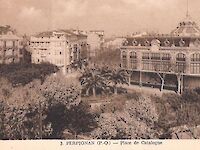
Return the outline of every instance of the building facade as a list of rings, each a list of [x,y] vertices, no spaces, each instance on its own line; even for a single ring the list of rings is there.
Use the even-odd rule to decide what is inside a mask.
[[[10,26],[0,26],[0,64],[6,64],[15,63],[19,63],[23,56],[22,55],[21,51],[20,51],[22,46],[21,45],[22,38],[21,38],[18,36],[16,34],[13,30],[11,30]]]
[[[74,62],[79,60],[80,59],[80,55],[81,49],[82,49],[87,46],[86,39],[87,41],[87,36],[77,31],[71,30],[57,30],[55,31],[43,32],[30,38],[30,50],[32,54],[31,59],[32,57],[32,63],[36,63],[36,64],[44,62],[48,62],[53,64],[63,69],[64,75],[69,68],[70,70],[70,65]]]
[[[127,37],[121,48],[121,67],[126,70],[130,71],[130,82],[132,81],[141,85],[143,84],[147,85],[156,86],[163,84],[163,86],[173,87],[180,93],[187,88],[195,88],[200,86],[200,29],[196,23],[188,16],[181,22],[180,22],[176,29],[169,34],[165,35],[154,34],[150,34],[133,37]],[[155,78],[157,75],[159,83],[157,83],[150,78]],[[174,83],[171,83],[173,79]]]

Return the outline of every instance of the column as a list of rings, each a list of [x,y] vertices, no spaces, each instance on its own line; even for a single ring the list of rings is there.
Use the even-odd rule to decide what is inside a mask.
[[[140,70],[139,73],[139,86],[142,87],[142,70]]]
[[[190,74],[190,66],[191,62],[190,53],[188,51],[186,54],[186,74]]]
[[[127,61],[126,59],[127,62],[127,66],[126,69],[129,70],[130,68],[130,50],[127,49],[126,51],[126,55],[127,59],[126,57]]]
[[[142,53],[143,52],[139,51],[137,53],[137,65],[138,63],[137,69],[141,71],[142,69]]]

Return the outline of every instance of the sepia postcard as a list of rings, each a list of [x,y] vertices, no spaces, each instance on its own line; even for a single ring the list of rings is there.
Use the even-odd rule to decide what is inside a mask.
[[[200,19],[200,0],[0,0],[0,149],[6,150],[31,149],[106,149],[135,149],[140,150],[175,149],[180,148],[184,150],[191,148],[197,150],[200,145]]]

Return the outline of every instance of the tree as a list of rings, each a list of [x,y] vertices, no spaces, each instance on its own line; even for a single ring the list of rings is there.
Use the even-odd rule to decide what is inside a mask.
[[[6,137],[5,132],[5,125],[4,127],[5,123],[4,125],[5,113],[5,104],[1,99],[0,102],[0,139],[5,139],[5,135]]]
[[[178,67],[177,64],[171,63],[167,64],[161,68],[161,65],[159,61],[158,63],[154,63],[153,66],[154,70],[159,77],[161,81],[161,84],[160,91],[163,91],[165,83],[165,79],[166,75],[171,73],[172,72],[176,75],[177,79],[177,90],[178,94],[181,94],[182,90],[182,88],[183,84],[182,86],[183,75],[182,74],[185,69],[185,68],[184,66],[183,70],[178,71],[177,68]]]
[[[98,65],[103,66],[109,66],[111,68],[118,68],[120,63],[120,49],[112,48],[105,48],[101,51],[98,51],[100,52],[96,54],[98,55],[93,58],[94,60],[92,61]]]
[[[164,95],[160,98],[155,98],[156,109],[157,109],[159,116],[158,120],[156,124],[156,128],[160,128],[162,130],[163,136],[165,131],[166,132],[170,133],[171,130],[170,129],[175,127],[184,126],[186,125],[191,127],[194,126],[198,126],[200,123],[200,119],[198,114],[200,113],[200,98],[198,94],[194,91],[192,91],[188,90],[190,91],[185,91],[181,94],[183,95],[173,94],[162,94]]]
[[[103,72],[103,76],[110,82],[108,83],[111,83],[114,89],[114,93],[117,94],[117,85],[120,84],[128,84],[127,77],[128,77],[127,73],[123,70],[117,70],[113,69],[115,70],[108,70]]]
[[[91,113],[90,110],[90,106],[86,103],[81,102],[79,105],[75,106],[72,107],[68,113],[69,118],[69,122],[67,126],[67,127],[74,135],[76,139],[78,134],[79,135],[81,133],[86,133],[90,132],[96,128],[97,126],[97,124],[95,118],[95,114]]]
[[[52,64],[47,63],[43,63],[41,64],[0,64],[0,69],[1,67],[0,73],[0,77],[3,77],[7,79],[11,82],[13,86],[25,85],[29,83],[35,79],[40,79],[41,81],[41,83],[43,83],[46,77],[49,75],[58,71],[58,67]]]
[[[71,64],[71,67],[77,70],[78,69],[82,70],[84,68],[88,66],[88,64],[87,59],[80,59],[76,61]]]
[[[86,95],[89,95],[89,91],[92,90],[93,96],[96,96],[96,91],[97,89],[106,90],[107,84],[105,79],[102,75],[100,71],[101,70],[96,69],[92,69],[90,70],[86,70],[79,79],[81,84],[86,91]]]
[[[23,86],[16,87],[12,89],[12,93],[5,101],[5,97],[2,98],[4,102],[1,106],[0,102],[0,128],[3,130],[0,133],[2,139],[39,139],[52,138],[56,139],[60,138],[64,138],[63,133],[68,128],[74,135],[74,133],[78,134],[90,131],[94,128],[95,122],[93,114],[89,112],[89,107],[85,104],[81,104],[80,94],[80,90],[78,84],[76,87],[75,82],[70,82],[66,80],[62,80],[65,78],[60,78],[60,76],[51,76],[46,79],[42,85],[38,80],[30,83]],[[7,88],[5,84],[3,88]],[[1,93],[1,86],[0,91]]]
[[[98,126],[91,134],[91,136],[95,139],[142,139],[157,138],[156,130],[153,127],[158,118],[158,115],[152,102],[149,98],[141,96],[140,96],[139,100],[133,99],[130,100],[125,103],[123,111],[116,111],[112,113],[103,113],[97,118]]]
[[[51,133],[51,124],[42,123],[42,135],[40,135],[40,125],[39,121],[41,121],[38,119],[39,115],[38,106],[36,106],[32,104],[29,105],[25,105],[17,107],[18,106],[6,106],[4,110],[4,113],[5,115],[3,119],[3,130],[4,135],[3,139],[10,139],[14,140],[27,139],[40,139],[43,137],[48,137]],[[43,120],[45,119],[45,116],[42,117],[44,117]]]

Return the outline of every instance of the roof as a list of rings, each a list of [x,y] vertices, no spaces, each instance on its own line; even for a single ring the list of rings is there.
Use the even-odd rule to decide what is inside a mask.
[[[193,21],[191,17],[188,14],[187,17],[182,21],[178,24],[177,28],[172,31],[171,33],[172,35],[183,36],[190,36],[188,37],[195,36],[200,36],[200,29],[195,21]]]
[[[60,30],[55,30],[42,32],[35,35],[35,37],[51,37],[55,34],[53,33],[63,34],[67,37],[75,36],[80,37],[87,37],[87,35],[85,35],[77,30],[73,30],[63,29],[58,29]]]
[[[127,40],[125,44],[125,46],[150,46],[152,41],[156,39],[158,42],[159,40],[160,46],[165,47],[169,47],[173,46],[180,47],[189,47],[189,44],[192,42],[196,42],[200,41],[200,37],[196,38],[186,37],[181,37],[165,36],[161,36],[157,35],[159,36],[153,36],[139,37],[131,38],[127,38]]]
[[[126,46],[151,46],[151,42],[154,40],[157,40],[161,47],[169,47],[173,46],[180,47],[189,47],[191,43],[200,45],[200,29],[197,24],[193,21],[189,15],[187,15],[187,16],[184,20],[180,22],[176,29],[175,29],[169,34],[160,34],[152,33],[150,34],[145,32],[141,34],[134,35],[126,38],[126,42],[123,44]]]
[[[15,32],[14,29],[10,28],[12,27],[8,25],[4,26],[0,26],[0,35],[3,35],[8,33],[9,32],[15,33],[13,32]]]

